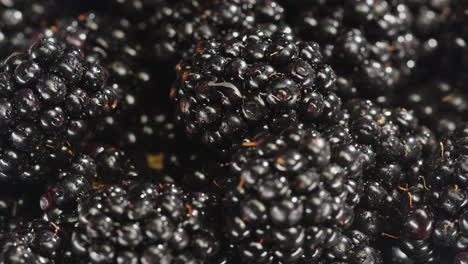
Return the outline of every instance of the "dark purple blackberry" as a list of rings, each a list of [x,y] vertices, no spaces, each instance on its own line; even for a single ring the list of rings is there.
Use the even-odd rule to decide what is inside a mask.
[[[369,236],[379,248],[400,248],[411,261],[407,263],[439,263],[439,253],[435,252],[434,246],[431,239],[434,223],[434,212],[428,205],[427,193],[428,183],[427,167],[432,163],[430,159],[437,151],[437,142],[434,133],[426,127],[421,125],[413,112],[404,108],[398,108],[386,107],[368,100],[353,99],[346,104],[345,110],[349,112],[349,123],[350,135],[359,144],[364,156],[363,171],[364,191],[356,216],[354,227]],[[405,263],[403,256],[396,263]]]
[[[230,170],[228,176],[221,184],[225,190],[224,205],[225,237],[236,249],[236,253],[244,263],[338,263],[342,262],[357,263],[380,263],[379,252],[363,244],[355,243],[347,230],[352,225],[354,217],[354,208],[359,202],[362,189],[361,175],[362,171],[362,153],[350,142],[337,143],[330,134],[321,133],[308,129],[289,129],[276,136],[271,134],[261,135],[251,142],[245,142],[240,150],[233,157],[229,164]]]
[[[468,134],[465,125],[456,132],[452,138],[441,141],[439,147],[428,156],[424,158],[426,164],[420,171],[423,182],[409,182],[407,186],[398,185],[398,189],[404,192],[399,201],[402,205],[395,211],[392,224],[398,232],[398,237],[394,237],[401,251],[412,261],[406,263],[453,263],[459,255],[462,259],[464,253],[468,248],[468,241],[466,229],[468,228],[468,217],[467,210],[468,200],[466,190],[466,182],[467,169],[465,165],[467,152]],[[405,263],[403,256],[399,262]]]
[[[107,78],[106,70],[101,67],[99,63],[87,63],[81,51],[69,46],[61,47],[56,39],[47,38],[37,41],[30,48],[28,53],[13,54],[2,63],[0,76],[1,97],[0,102],[1,108],[0,123],[2,128],[0,157],[2,165],[0,169],[0,173],[3,183],[20,182],[39,182],[44,180],[44,176],[60,168],[66,164],[83,139],[89,136],[92,122],[97,118],[113,110],[117,102],[114,92],[105,86]],[[54,167],[50,166],[53,161]]]
[[[407,5],[399,1],[358,1],[348,2],[330,0],[328,1],[316,1],[312,4],[302,4],[290,9],[290,19],[301,37],[306,40],[314,40],[323,47],[327,63],[333,65],[338,75],[338,92],[340,96],[351,97],[358,95],[362,97],[373,98],[386,94],[391,94],[400,86],[404,84],[415,67],[418,53],[419,41],[412,31],[412,14]]]
[[[175,263],[213,263],[218,253],[221,243],[216,232],[218,223],[213,218],[217,211],[217,197],[207,193],[195,193],[187,192],[176,185],[166,185],[138,184],[134,185],[109,185],[80,203],[78,214],[78,220],[71,236],[70,260],[74,263]]]
[[[20,224],[10,230],[0,232],[0,255],[1,263],[63,263],[62,258],[66,243],[66,231],[52,222],[48,222],[37,219],[32,221]]]
[[[311,42],[303,42],[288,34],[276,34],[272,37],[266,37],[261,30],[255,33],[243,35],[237,38],[221,42],[214,40],[202,41],[198,43],[195,53],[178,64],[177,79],[171,90],[171,96],[176,106],[176,116],[189,136],[210,146],[215,146],[220,149],[239,144],[243,138],[255,131],[263,130],[278,131],[302,122],[324,126],[339,119],[341,100],[332,90],[335,84],[335,75],[331,67],[323,63],[318,44]]]
[[[156,8],[155,14],[151,18],[148,27],[149,31],[154,38],[151,43],[154,49],[156,58],[174,62],[178,61],[183,53],[193,48],[194,44],[201,40],[207,40],[215,38],[221,39],[229,35],[235,35],[247,29],[255,29],[267,24],[282,25],[284,9],[274,0],[220,0],[210,1],[188,0],[181,1],[166,1]]]
[[[181,59],[193,54],[197,41],[215,39],[219,40],[235,38],[247,30],[252,31],[262,29],[268,35],[278,32],[289,32],[293,31],[283,21],[283,8],[274,0],[216,0],[210,1],[188,0],[180,1],[163,1],[157,5],[153,14],[148,20],[140,24],[145,29],[140,39],[145,45],[145,49],[152,55],[147,57],[146,63],[152,65],[153,75],[160,77],[158,81],[163,89],[155,90],[155,97],[161,97],[166,98],[169,90],[164,87],[169,87],[175,79],[174,68]]]
[[[139,181],[143,181],[144,179],[132,158],[126,152],[110,147],[98,145],[92,147],[92,151],[89,156],[82,154],[76,155],[70,166],[62,170],[58,175],[57,180],[48,184],[46,191],[42,196],[40,202],[40,206],[44,213],[44,218],[57,223],[70,221],[69,218],[76,209],[79,202],[89,196],[92,191],[101,189],[105,185],[116,183]]]
[[[91,63],[98,62],[102,64],[109,72],[108,87],[113,90],[119,100],[118,111],[130,111],[135,108],[135,105],[142,105],[154,102],[154,98],[149,98],[144,102],[145,96],[150,92],[149,89],[156,88],[152,86],[150,73],[146,70],[142,62],[144,52],[136,39],[136,35],[135,31],[136,25],[124,18],[116,18],[92,12],[82,14],[76,17],[72,17],[64,18],[54,26],[42,33],[48,37],[52,36],[72,46],[82,49],[85,53],[85,59]]]
[[[468,195],[466,187],[468,186],[467,176],[468,168],[466,165],[468,161],[468,127],[466,123],[450,138],[440,142],[440,146],[438,150],[438,154],[434,155],[431,166],[427,169],[428,181],[428,186],[427,199],[434,213],[437,217],[435,223],[432,239],[433,243],[438,246],[439,252],[449,252],[448,259],[456,259],[455,255],[460,252],[460,257],[464,256],[462,252],[468,251]]]
[[[423,171],[427,165],[426,158],[436,151],[436,138],[431,130],[418,124],[418,120],[412,111],[402,108],[385,108],[371,101],[359,100],[353,100],[348,103],[350,133],[358,143],[366,147],[364,166],[366,170],[364,177],[366,184],[366,193],[364,201],[370,209],[385,210],[401,207],[401,196],[407,196],[408,186],[423,184],[425,179]]]
[[[37,1],[32,2],[28,0],[6,0],[0,2],[0,58],[4,59],[13,52],[19,52],[28,48],[30,44],[38,38],[40,32],[48,26],[51,26],[55,20],[63,16],[73,15],[80,11],[87,10],[91,5],[83,3],[86,2],[81,0],[79,4],[72,1],[49,0]]]
[[[13,52],[22,51],[28,48],[36,33],[48,25],[52,23],[54,18],[58,17],[58,12],[56,12],[58,4],[56,0],[49,0],[31,3],[31,2],[21,0],[19,1],[2,1],[0,4],[0,57],[3,59]]]

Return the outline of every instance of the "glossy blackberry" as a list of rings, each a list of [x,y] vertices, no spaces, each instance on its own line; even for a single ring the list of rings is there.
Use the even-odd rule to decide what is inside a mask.
[[[119,100],[118,111],[130,111],[138,105],[145,105],[143,100],[148,94],[150,89],[157,88],[152,86],[152,78],[142,62],[144,54],[140,44],[136,41],[135,24],[125,18],[113,17],[97,13],[89,12],[80,15],[76,17],[67,17],[62,19],[54,26],[49,29],[44,31],[43,35],[50,37],[55,37],[71,46],[81,49],[85,52],[85,60],[92,63],[99,62],[109,71],[109,78],[107,84],[108,88],[113,90]],[[155,99],[150,97],[147,102],[153,103]]]
[[[2,165],[0,170],[3,183],[20,182],[41,182],[50,169],[59,169],[67,162],[82,140],[88,136],[92,123],[96,118],[112,111],[117,101],[114,91],[105,87],[107,77],[106,72],[98,63],[89,63],[85,61],[81,51],[69,46],[62,48],[54,38],[37,40],[30,48],[28,53],[13,54],[2,63],[0,83],[1,89],[1,109],[0,122],[2,127],[1,154]],[[47,163],[53,161],[57,165],[53,168]]]
[[[31,3],[27,1],[19,0],[21,1],[3,1],[0,4],[0,58],[4,58],[13,52],[27,49],[35,35],[39,31],[49,24],[53,22],[53,19],[57,17],[58,13],[53,11],[58,5],[57,1],[53,0],[49,0]]]
[[[400,215],[394,223],[400,223],[397,228],[401,229],[398,241],[401,250],[415,263],[454,263],[457,254],[463,257],[463,252],[467,250],[468,240],[465,234],[465,221],[468,217],[466,213],[466,206],[468,202],[465,189],[466,179],[465,159],[467,142],[467,131],[465,126],[461,128],[449,139],[441,141],[439,147],[427,159],[426,165],[423,169],[424,180],[422,184],[412,183],[411,187],[399,188],[406,191],[409,196],[403,196],[402,203],[410,206],[400,207]]]
[[[184,127],[187,134],[196,140],[218,148],[229,147],[240,143],[242,138],[254,131],[263,130],[278,131],[298,123],[307,121],[311,123],[322,124],[332,123],[337,119],[336,115],[340,112],[341,99],[331,91],[335,84],[335,75],[331,67],[323,63],[318,44],[311,42],[303,42],[288,34],[277,34],[270,38],[259,31],[253,34],[248,34],[223,42],[212,40],[199,42],[195,53],[179,64],[177,73],[178,77],[171,90],[171,96],[176,106],[176,117]]]
[[[384,94],[391,94],[397,88],[405,83],[416,65],[418,53],[419,41],[412,31],[412,14],[403,1],[356,1],[347,3],[340,1],[328,0],[330,1],[316,1],[312,4],[303,4],[290,9],[290,19],[301,37],[307,40],[314,40],[323,47],[327,63],[333,65],[338,75],[338,91],[341,96],[353,97],[357,95],[368,98],[374,98]]]
[[[160,60],[163,59],[176,62],[181,58],[182,53],[187,51],[192,48],[194,44],[201,40],[207,40],[215,38],[221,39],[229,35],[235,35],[244,30],[256,28],[268,23],[278,24],[282,24],[284,9],[274,0],[222,0],[210,1],[185,0],[181,1],[165,1],[157,8],[155,13],[150,20],[149,30],[155,38],[152,42],[156,58]]]
[[[87,197],[93,190],[97,190],[108,184],[117,183],[139,181],[145,180],[141,174],[133,159],[125,152],[114,148],[100,145],[95,145],[90,155],[81,154],[76,156],[70,166],[59,173],[56,181],[49,183],[40,200],[40,206],[44,213],[44,218],[57,223],[64,222],[73,221],[73,213],[76,209],[79,202]]]
[[[0,2],[0,57],[3,59],[13,52],[19,52],[28,48],[31,43],[37,40],[40,32],[47,27],[52,25],[55,20],[63,16],[72,15],[80,11],[90,9],[90,4],[85,4],[83,0],[78,4],[73,1],[64,1],[52,0],[36,1],[32,2],[27,0],[8,0]]]
[[[366,203],[372,208],[388,208],[399,207],[399,199],[400,191],[405,190],[410,186],[422,184],[424,180],[423,170],[427,164],[424,159],[435,153],[437,141],[433,132],[429,129],[418,124],[418,120],[412,111],[402,108],[387,108],[371,101],[359,100],[352,100],[349,104],[350,119],[349,123],[351,135],[355,138],[357,142],[367,147],[365,168],[367,168],[365,175],[367,190]]]
[[[234,155],[229,165],[230,169],[228,180],[222,185],[226,193],[224,199],[225,238],[237,249],[238,256],[246,263],[294,263],[327,261],[331,262],[350,261],[363,253],[353,255],[354,245],[346,230],[352,225],[354,217],[354,208],[359,201],[362,190],[361,176],[362,168],[361,154],[351,142],[333,143],[329,136],[309,129],[288,129],[279,135],[269,134],[256,137],[256,141],[244,143],[242,148]],[[368,257],[378,259],[378,252],[374,251]]]
[[[0,258],[2,263],[61,263],[63,253],[66,243],[66,231],[52,222],[48,222],[37,219],[17,226],[10,230],[0,233]]]
[[[345,104],[345,110],[349,112],[349,122],[350,134],[360,145],[364,155],[363,173],[364,191],[356,216],[354,227],[366,234],[382,248],[400,248],[412,263],[439,263],[439,255],[435,250],[431,239],[434,223],[434,212],[428,205],[427,191],[429,178],[427,174],[427,168],[431,163],[431,157],[437,153],[437,140],[434,133],[428,128],[419,124],[419,121],[413,112],[404,108],[395,108],[384,106],[372,101],[359,99],[354,99]],[[400,260],[395,260],[395,263],[405,263],[403,255]]]
[[[113,185],[107,186],[87,199],[81,202],[78,211],[79,218],[71,237],[70,259],[78,263],[203,263],[209,263],[216,258],[220,244],[215,232],[218,222],[211,220],[216,211],[217,198],[207,193],[196,193],[186,192],[176,185],[168,185],[138,184],[134,185]]]

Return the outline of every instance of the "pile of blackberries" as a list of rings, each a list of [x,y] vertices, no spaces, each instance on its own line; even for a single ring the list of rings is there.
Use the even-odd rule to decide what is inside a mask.
[[[468,264],[468,43],[468,0],[141,0],[0,0],[0,264],[407,264]]]

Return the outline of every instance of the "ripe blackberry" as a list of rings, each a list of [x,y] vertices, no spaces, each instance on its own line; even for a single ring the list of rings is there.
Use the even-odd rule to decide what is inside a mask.
[[[364,155],[363,173],[364,191],[356,216],[354,227],[369,236],[378,245],[384,248],[398,247],[415,263],[438,263],[439,259],[430,240],[433,228],[433,211],[427,208],[426,192],[428,177],[425,169],[431,164],[430,157],[437,152],[437,142],[434,133],[426,127],[419,124],[418,120],[412,111],[402,108],[385,107],[368,100],[353,99],[345,104],[344,109],[349,112],[349,124],[350,134],[355,141],[359,143]],[[405,263],[402,256],[401,262]]]
[[[175,185],[132,184],[134,185],[109,185],[80,203],[78,212],[79,220],[74,228],[71,238],[70,260],[74,263],[200,263],[213,263],[209,261],[215,259],[221,243],[214,231],[217,227],[217,222],[212,218],[217,212],[217,198],[208,193],[195,193],[187,192]]]
[[[13,54],[2,63],[0,80],[1,92],[1,108],[0,123],[2,127],[2,134],[0,159],[2,164],[0,171],[2,182],[41,182],[50,169],[60,169],[62,165],[66,164],[73,152],[78,146],[81,140],[88,136],[90,123],[100,116],[113,110],[117,101],[113,91],[105,87],[107,76],[106,71],[97,63],[89,63],[85,61],[81,51],[69,46],[61,47],[56,39],[49,38],[37,41],[30,48],[28,53]],[[50,162],[54,162],[55,168],[49,166]]]
[[[440,147],[425,157],[426,164],[421,171],[423,182],[414,182],[405,187],[398,186],[399,189],[405,191],[407,195],[403,195],[400,201],[401,205],[392,222],[396,229],[400,229],[399,236],[395,237],[402,252],[415,263],[454,263],[458,257],[463,258],[463,252],[467,251],[468,244],[465,232],[465,217],[467,220],[466,207],[468,200],[465,189],[466,181],[465,156],[467,152],[468,135],[465,124],[452,138],[440,142]]]
[[[32,2],[28,0],[6,0],[0,2],[0,58],[4,59],[13,52],[19,52],[27,49],[32,42],[36,40],[40,31],[53,24],[55,20],[60,17],[74,14],[80,11],[90,8],[90,5],[85,5],[83,0],[78,4],[73,1],[66,1],[50,0],[36,1]]]
[[[263,25],[270,23],[278,25],[282,23],[284,10],[275,0],[219,0],[212,1],[185,0],[181,1],[165,1],[156,9],[155,13],[150,19],[148,28],[154,37],[151,43],[155,52],[156,59],[174,62],[178,61],[182,56],[184,52],[192,49],[194,44],[201,40],[207,40],[215,38],[221,39],[228,35],[235,35],[247,29],[254,29]]]
[[[91,63],[98,62],[102,64],[109,72],[108,87],[113,90],[119,100],[118,111],[129,111],[133,109],[138,105],[144,105],[143,100],[152,86],[150,74],[141,62],[144,55],[141,46],[136,40],[136,33],[134,33],[136,25],[124,18],[116,18],[97,13],[89,12],[80,15],[76,17],[67,17],[62,19],[54,26],[49,29],[44,31],[43,35],[50,37],[54,37],[68,44],[84,51],[86,60]],[[148,99],[148,102],[153,103],[155,99]]]
[[[373,98],[386,94],[391,94],[395,89],[404,84],[415,67],[418,53],[419,41],[412,31],[412,14],[407,6],[401,1],[360,1],[346,2],[331,0],[327,1],[316,1],[312,4],[303,4],[291,9],[289,15],[300,37],[306,40],[314,40],[323,47],[327,63],[333,65],[338,75],[338,87],[339,95],[350,97],[358,95],[362,97]]]
[[[27,49],[34,35],[48,24],[50,24],[58,15],[58,13],[53,11],[58,4],[56,0],[48,0],[39,2],[31,3],[27,1],[19,0],[21,1],[2,1],[0,4],[0,58],[4,58],[13,52]]]
[[[322,134],[313,130],[292,128],[284,131],[280,135],[268,134],[259,136],[252,142],[246,142],[233,157],[229,165],[230,171],[222,185],[225,191],[224,204],[224,221],[226,239],[236,250],[236,254],[246,263],[301,263],[305,262],[330,263],[346,262],[355,263],[379,263],[379,252],[369,247],[359,247],[366,244],[355,243],[347,230],[352,225],[354,217],[354,207],[358,204],[362,190],[361,174],[362,170],[362,153],[350,142],[337,143],[325,133]]]
[[[278,131],[301,122],[324,124],[335,122],[341,106],[341,99],[331,91],[335,83],[335,75],[331,67],[323,63],[318,44],[311,42],[303,42],[288,34],[276,34],[271,38],[264,35],[261,30],[251,34],[242,35],[236,38],[222,42],[214,40],[202,41],[197,44],[196,52],[178,65],[177,79],[171,90],[171,97],[176,105],[176,118],[180,121],[188,135],[210,146],[217,146],[218,149],[227,148],[240,143],[243,138],[254,131],[263,130]]]
[[[52,222],[48,222],[37,219],[32,221],[21,224],[12,229],[0,233],[0,255],[1,263],[62,263],[62,253],[65,247],[66,239],[64,230]]]
[[[42,196],[40,202],[41,209],[43,210],[45,219],[58,223],[70,221],[69,216],[73,217],[73,213],[76,209],[79,202],[89,196],[92,191],[98,189],[107,184],[137,181],[143,181],[144,179],[134,162],[125,152],[114,148],[100,145],[95,145],[90,155],[80,154],[76,155],[70,166],[62,170],[58,175],[57,180],[48,184],[46,191]]]
[[[350,133],[358,143],[366,146],[366,157],[364,166],[367,170],[363,177],[366,181],[366,193],[364,201],[370,209],[387,209],[400,207],[400,197],[409,186],[422,183],[424,179],[423,169],[427,166],[425,158],[436,152],[436,138],[431,130],[418,124],[418,120],[412,111],[402,108],[385,108],[371,101],[361,100],[351,100],[348,104]]]

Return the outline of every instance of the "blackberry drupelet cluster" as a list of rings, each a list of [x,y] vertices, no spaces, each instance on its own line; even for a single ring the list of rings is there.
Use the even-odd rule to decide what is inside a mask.
[[[329,0],[305,4],[289,9],[289,15],[300,37],[306,40],[314,40],[322,46],[326,62],[332,64],[339,77],[338,81],[339,95],[348,98],[356,96],[363,98],[373,98],[392,93],[407,82],[408,78],[416,66],[419,46],[419,41],[412,31],[412,14],[407,6],[401,1],[355,1],[344,3],[340,1]]]
[[[98,63],[87,63],[81,51],[69,46],[61,47],[56,39],[41,39],[33,44],[27,53],[13,54],[2,63],[0,77],[1,97],[0,101],[1,109],[0,122],[2,130],[0,159],[2,164],[0,171],[1,178],[3,183],[25,182],[31,183],[43,181],[45,176],[55,169],[59,169],[68,162],[70,157],[79,146],[80,141],[87,137],[93,122],[96,118],[112,111],[117,102],[114,92],[105,86],[107,78],[106,70]],[[49,165],[53,163],[54,167]]]
[[[52,222],[48,222],[38,219],[36,219],[25,223],[19,224],[11,229],[0,232],[0,257],[1,263],[63,263],[63,255],[66,245],[66,231]]]
[[[226,239],[231,244],[242,263],[304,263],[308,262],[319,263],[381,263],[379,252],[371,247],[367,236],[357,231],[350,230],[354,217],[354,208],[359,202],[362,189],[362,154],[352,142],[332,144],[332,138],[311,129],[291,128],[278,135],[270,134],[257,136],[255,141],[246,143],[231,159],[229,175],[222,184],[225,191],[223,206]]]
[[[207,193],[197,193],[187,192],[176,185],[170,184],[131,184],[129,185],[110,185],[105,187],[81,202],[79,208],[79,221],[73,231],[71,238],[70,260],[80,263],[182,263],[213,263],[221,244],[213,230],[217,229],[216,222],[212,221],[218,201],[217,197]]]
[[[109,77],[107,86],[113,90],[119,100],[118,109],[117,114],[130,111],[138,107],[142,107],[149,103],[153,103],[155,99],[147,98],[151,101],[142,101],[154,87],[153,86],[150,74],[141,61],[144,55],[141,45],[136,41],[135,24],[124,18],[117,18],[92,12],[88,12],[75,17],[68,17],[63,19],[55,26],[43,32],[43,35],[57,38],[65,43],[80,49],[84,51],[86,60],[92,63],[97,62],[101,63],[109,72]]]
[[[52,6],[57,4],[55,0],[49,0],[32,3],[21,0],[19,1],[3,1],[0,4],[0,57],[4,58],[13,52],[27,49],[32,39],[36,33],[49,24],[53,22],[53,20],[58,14],[54,12],[49,12]]]
[[[425,126],[419,125],[418,120],[412,111],[402,108],[387,108],[368,100],[355,99],[348,102],[345,109],[349,111],[349,123],[350,133],[359,145],[364,155],[363,172],[364,189],[363,196],[357,212],[354,227],[371,237],[376,243],[387,249],[386,258],[390,258],[392,245],[397,246],[401,230],[400,225],[401,219],[414,208],[418,208],[419,204],[423,205],[421,189],[427,182],[426,168],[430,163],[427,159],[436,152],[437,141],[433,132]],[[434,254],[428,251],[421,261],[430,261]]]
[[[450,138],[441,141],[437,150],[428,158],[428,162],[423,171],[425,178],[422,184],[413,184],[405,189],[409,198],[404,201],[405,207],[401,208],[399,220],[396,227],[401,229],[394,252],[396,263],[466,263],[467,259],[468,237],[465,230],[468,219],[466,208],[468,202],[466,190],[467,160],[468,126],[464,126],[460,129]]]
[[[255,29],[259,27],[268,27],[275,25],[280,28],[283,23],[284,9],[274,0],[220,0],[210,1],[188,0],[180,1],[166,1],[156,8],[155,14],[150,19],[148,28],[155,37],[151,42],[156,57],[159,61],[176,62],[184,55],[190,55],[183,53],[193,50],[194,45],[201,40],[207,40],[215,38],[222,39],[228,36],[235,36],[248,29]]]
[[[448,263],[463,263],[467,261],[468,243],[468,235],[466,228],[468,218],[467,209],[468,199],[467,187],[468,137],[467,124],[455,132],[453,136],[440,142],[439,148],[433,155],[430,166],[426,167],[427,184],[426,188],[419,186],[421,201],[414,211],[419,212],[423,210],[428,217],[422,217],[414,213],[408,217],[403,219],[403,225],[407,226],[408,233],[412,235],[413,241],[412,245],[427,245],[423,247],[401,247],[404,252],[418,263],[427,263],[420,260],[420,255],[427,254],[428,245],[432,245],[432,250]],[[409,242],[403,241],[403,246]]]
[[[37,39],[40,31],[53,24],[56,20],[63,16],[71,15],[81,10],[86,10],[90,5],[84,5],[82,0],[79,5],[73,1],[47,0],[36,1],[22,0],[6,0],[0,2],[0,58],[4,58],[13,52],[19,52],[28,48],[31,43]]]
[[[58,223],[63,223],[72,222],[76,220],[76,210],[79,202],[89,196],[94,190],[98,190],[104,186],[110,184],[126,182],[141,182],[148,179],[143,178],[139,169],[135,164],[134,160],[126,152],[111,147],[100,145],[96,145],[91,147],[90,155],[81,154],[76,156],[69,167],[62,170],[57,176],[57,180],[48,184],[40,200],[40,206],[44,213],[44,219]]]
[[[190,137],[218,149],[228,148],[240,143],[244,138],[262,130],[279,131],[292,125],[304,122],[314,123],[320,126],[335,122],[340,111],[341,100],[333,91],[336,78],[334,71],[329,65],[323,63],[319,47],[315,42],[302,42],[290,34],[280,33],[268,38],[261,30],[251,34],[242,35],[237,38],[221,42],[216,40],[200,41],[196,48],[196,52],[178,65],[177,78],[171,90],[171,96],[176,106],[176,117]]]

